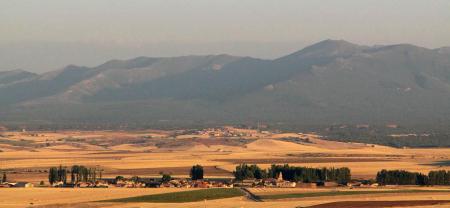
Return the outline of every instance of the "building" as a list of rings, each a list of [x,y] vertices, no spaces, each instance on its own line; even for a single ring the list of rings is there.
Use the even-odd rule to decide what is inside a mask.
[[[315,183],[297,183],[296,186],[298,188],[317,188],[317,184]]]
[[[76,184],[76,187],[83,188],[85,188],[92,187],[91,183],[85,182],[80,182]]]
[[[110,185],[106,182],[102,181],[98,181],[95,183],[95,187],[100,188],[108,188],[109,186]]]
[[[336,187],[340,185],[336,182],[332,181],[318,181],[316,182],[317,186],[328,187]]]
[[[282,188],[295,188],[296,186],[296,182],[284,181],[277,181],[277,182],[276,186]]]
[[[64,186],[64,182],[60,181],[56,182],[51,185],[54,187],[63,187]]]
[[[153,188],[160,188],[161,184],[160,182],[150,181],[152,182],[147,182],[146,185],[146,187]]]
[[[31,183],[27,182],[19,182],[15,183],[12,187],[16,187],[27,188],[32,188],[35,186]]]
[[[283,178],[282,172],[280,172],[275,182],[275,186],[277,187],[284,188],[291,188],[296,187],[296,182],[287,181],[286,182]]]
[[[252,179],[245,179],[243,180],[239,183],[234,184],[237,186],[244,187],[252,187],[258,184],[259,182],[258,180]]]

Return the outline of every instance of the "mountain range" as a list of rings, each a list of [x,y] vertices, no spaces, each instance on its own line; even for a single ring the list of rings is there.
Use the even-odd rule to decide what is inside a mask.
[[[438,124],[450,121],[450,48],[429,49],[407,44],[380,46],[363,46],[340,40],[325,40],[288,55],[272,60],[224,55],[169,57],[140,57],[128,60],[112,60],[95,67],[70,65],[60,70],[39,74],[18,70],[0,72],[0,122],[10,124],[76,124],[96,125],[107,124],[192,125],[255,123],[302,125],[345,123],[358,123],[379,124],[388,123],[411,124]]]

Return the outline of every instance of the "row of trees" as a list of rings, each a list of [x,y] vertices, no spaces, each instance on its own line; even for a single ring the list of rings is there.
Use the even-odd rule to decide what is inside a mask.
[[[190,176],[192,180],[200,180],[204,178],[204,171],[203,166],[199,165],[194,165],[190,170]],[[161,182],[168,182],[172,180],[172,176],[170,174],[162,172],[159,173],[162,175]],[[130,178],[131,181],[138,182],[142,182],[141,178],[138,177],[138,176],[134,176]],[[116,182],[120,180],[125,180],[125,177],[121,176],[116,176],[115,180]]]
[[[75,165],[70,168],[70,170],[61,165],[58,167],[51,167],[49,170],[48,179],[50,184],[52,185],[57,182],[62,182],[63,184],[67,184],[67,176],[70,172],[70,184],[76,184],[80,182],[95,182],[102,179],[102,174],[103,170],[98,168],[92,168],[83,166]],[[191,168],[190,172],[190,176],[192,180],[198,180],[203,179],[204,175],[204,168],[200,165],[196,165]],[[168,174],[162,174],[162,178],[163,182],[168,182],[173,178]],[[137,182],[141,181],[138,176],[133,176],[130,180]],[[117,176],[115,181],[126,179],[121,176]],[[4,173],[4,181],[6,181],[6,176]]]
[[[84,166],[73,165],[71,169],[71,182],[72,184],[76,184],[79,182],[94,182],[98,180],[101,180],[103,170],[98,168],[88,168]]]
[[[60,165],[59,167],[52,167],[49,169],[49,173],[48,177],[49,183],[53,185],[54,183],[58,182],[62,182],[63,184],[67,184],[67,174],[70,173],[71,178],[70,183],[72,184],[76,184],[80,182],[95,182],[100,179],[101,181],[102,175],[102,171],[104,170],[97,168],[88,168],[84,166],[75,165],[70,168],[72,169],[68,170],[67,168]]]
[[[450,185],[450,171],[440,170],[438,171],[430,171],[428,175],[429,179],[429,185]]]
[[[236,166],[236,169],[233,173],[236,179],[237,180],[252,179],[275,178],[282,172],[283,180],[302,182],[330,181],[334,181],[344,184],[351,180],[351,173],[350,169],[346,167],[340,168],[315,168],[301,167],[289,166],[288,164],[282,165],[272,165],[268,170],[264,170],[256,165],[239,164],[241,165]]]
[[[441,170],[439,171],[431,171],[426,175],[421,173],[415,172],[410,172],[403,170],[384,170],[377,173],[376,180],[379,183],[385,185],[450,185],[450,171]]]
[[[52,167],[49,169],[49,173],[48,177],[50,185],[51,184],[53,184],[57,182],[63,182],[65,185],[67,182],[67,171],[66,167],[62,167],[60,164],[59,168],[57,167]]]
[[[235,177],[235,179],[240,181],[246,179],[260,179],[267,178],[268,176],[267,171],[262,169],[256,165],[255,164],[251,165],[243,164],[239,164],[241,165],[236,166],[236,170],[233,173]]]

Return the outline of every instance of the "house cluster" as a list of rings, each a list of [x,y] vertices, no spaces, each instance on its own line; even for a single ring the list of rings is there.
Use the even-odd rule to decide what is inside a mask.
[[[212,137],[253,137],[258,138],[266,136],[275,133],[267,130],[253,129],[242,129],[231,127],[223,127],[219,128],[209,128],[200,130],[196,130],[192,132],[193,134],[198,135]]]
[[[231,183],[231,179],[204,179],[200,180],[182,179],[184,178],[176,179],[172,179],[168,181],[162,181],[161,178],[143,178],[139,181],[136,181],[124,179],[117,180],[111,179],[106,179],[105,181],[106,183],[110,182],[109,185],[110,186],[122,188],[181,188],[206,188],[233,187],[233,184]]]
[[[226,128],[206,128],[208,129],[199,130],[195,132],[195,134],[204,136],[215,137],[250,137],[254,136],[252,133],[248,132],[243,132],[230,129]]]
[[[246,187],[271,187],[288,188],[292,188],[297,187],[298,184],[303,184],[289,181],[283,180],[282,175],[282,173],[280,173],[277,178],[256,179],[246,179],[235,183],[235,186]]]
[[[157,182],[153,182],[153,184],[157,183],[156,184],[157,187],[173,188],[224,188],[233,187],[233,185],[230,180],[226,179],[218,180],[198,180],[178,179],[174,179],[167,182],[163,182],[159,183],[159,187]],[[151,185],[152,183],[148,184]]]
[[[355,181],[347,184],[348,187],[353,188],[361,187],[362,188],[375,188],[379,186],[379,184],[378,183],[365,180],[361,180],[363,181]]]
[[[174,179],[164,182],[157,178],[147,178],[140,181],[136,181],[124,179],[117,180],[113,179],[108,179],[100,180],[94,183],[92,182],[79,182],[75,184],[65,184],[62,182],[57,182],[51,185],[52,187],[65,188],[110,188],[114,187],[121,188],[221,188],[244,187],[259,187],[282,188],[306,188],[329,187],[333,187],[344,186],[335,182],[316,182],[306,183],[286,181],[282,179],[282,173],[278,178],[256,179],[248,179],[233,182],[233,180],[228,178],[210,179],[199,180],[181,179]],[[0,183],[0,188],[30,188],[34,187],[34,184],[29,182],[17,182],[13,183],[9,182]],[[377,183],[372,183],[369,181],[355,181],[345,185],[350,188],[375,188],[380,185]]]
[[[11,188],[15,187],[20,188],[30,188],[34,187],[34,184],[27,182],[2,182],[4,183],[0,183],[0,188]]]
[[[106,182],[107,181],[99,180],[101,181],[91,182],[80,182],[76,184],[69,186],[70,187],[87,188],[107,188],[111,185]],[[55,185],[54,183],[53,186],[55,187],[67,187],[67,183],[65,186],[63,183],[60,182]]]
[[[346,186],[350,188],[374,188],[380,185],[377,183],[366,180],[359,181],[355,181],[345,184],[340,184],[334,181],[320,181],[307,183],[303,182],[294,182],[283,180],[281,172],[277,178],[257,179],[246,179],[239,182],[234,183],[234,186],[245,187],[255,187],[278,188],[308,188],[329,187],[327,188],[335,187],[339,187]]]

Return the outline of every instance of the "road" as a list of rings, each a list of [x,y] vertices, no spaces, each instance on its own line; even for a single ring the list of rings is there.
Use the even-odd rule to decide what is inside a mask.
[[[248,199],[253,201],[256,202],[262,202],[262,200],[257,196],[250,192],[247,188],[241,187],[240,189],[245,195]]]

